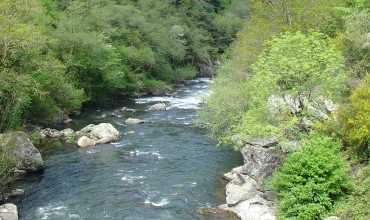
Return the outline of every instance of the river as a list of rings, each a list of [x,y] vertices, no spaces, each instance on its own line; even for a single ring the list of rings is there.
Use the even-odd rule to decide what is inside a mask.
[[[224,203],[224,189],[225,183],[221,178],[222,174],[241,163],[241,157],[239,153],[216,147],[217,143],[206,135],[206,131],[194,125],[197,118],[197,110],[200,106],[202,100],[209,92],[209,87],[212,81],[208,79],[198,79],[190,82],[185,86],[181,88],[171,97],[152,97],[136,99],[129,107],[134,108],[135,112],[123,112],[116,109],[94,109],[84,114],[74,121],[73,127],[77,129],[92,123],[107,122],[111,123],[124,134],[120,140],[114,143],[81,150],[75,146],[66,144],[54,144],[43,150],[46,167],[43,173],[16,184],[20,187],[25,187],[26,197],[17,203],[20,210],[20,220],[27,220],[141,220],[198,220],[213,219],[217,217],[203,216],[196,211],[201,207],[211,207]],[[170,107],[168,111],[158,112],[149,112],[144,110],[150,105],[160,101],[167,102]],[[129,117],[133,117],[146,120],[146,123],[137,125],[125,125],[124,120]]]

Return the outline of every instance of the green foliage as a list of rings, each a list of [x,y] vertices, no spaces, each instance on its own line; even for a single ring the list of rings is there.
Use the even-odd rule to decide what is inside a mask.
[[[32,118],[37,115],[44,119],[53,117],[61,111],[69,111],[78,108],[84,99],[83,91],[75,88],[64,74],[64,67],[52,54],[48,52],[48,43],[53,40],[45,33],[42,18],[43,8],[36,0],[28,1],[27,5],[23,4],[23,1],[7,1],[0,2],[0,11],[1,15],[0,22],[0,26],[3,31],[0,34],[0,82],[0,132],[5,130],[14,128],[21,125],[26,115]],[[41,114],[47,110],[48,114]]]
[[[322,219],[333,207],[335,202],[345,195],[352,186],[351,182],[347,174],[348,168],[346,162],[342,159],[339,151],[340,147],[340,143],[328,137],[317,135],[312,135],[306,140],[302,149],[290,155],[285,162],[281,169],[277,172],[273,178],[272,183],[274,190],[278,193],[279,201],[279,214],[281,219]]]
[[[353,152],[361,157],[370,158],[370,95],[370,76],[368,75],[360,85],[357,89],[355,89],[349,99],[349,103],[347,105],[343,106],[339,113],[339,121],[340,127],[337,131],[339,130],[340,136],[343,139],[345,146],[349,148],[351,152]]]
[[[258,83],[264,83],[262,89],[269,90],[279,94],[289,94],[295,96],[305,93],[310,96],[319,95],[331,95],[336,91],[342,89],[345,77],[344,72],[344,59],[336,48],[328,42],[325,35],[315,32],[305,34],[299,32],[295,33],[285,33],[278,37],[274,38],[267,44],[267,48],[257,61],[252,67],[254,75],[252,81],[255,79]],[[267,96],[272,94],[267,90]]]
[[[333,213],[343,219],[366,220],[370,218],[370,164],[366,167],[361,169],[358,175],[355,176],[355,187],[353,193],[345,199],[340,202],[336,205],[336,208]]]
[[[345,4],[342,0],[332,1],[316,1],[314,5],[309,1],[256,1],[250,4],[248,13],[250,17],[243,30],[239,33],[238,38],[226,55],[223,65],[219,68],[218,73],[211,97],[207,101],[207,105],[201,113],[202,118],[212,135],[224,143],[233,144],[232,136],[244,133],[250,136],[271,134],[283,135],[285,128],[291,127],[297,120],[290,115],[282,115],[279,120],[271,119],[266,116],[266,99],[272,90],[276,92],[293,93],[293,91],[302,91],[306,88],[313,86],[314,80],[323,77],[327,77],[330,72],[330,68],[334,68],[338,75],[343,74],[343,59],[331,43],[322,35],[311,30],[321,31],[332,25],[336,28],[333,23],[335,8]],[[287,30],[294,32],[298,30],[302,32],[294,36],[286,34],[287,39],[275,38],[282,42],[269,57],[270,52],[264,49],[273,42],[272,38]],[[255,77],[255,72],[260,72],[256,64],[258,58],[261,65],[272,77],[268,77],[265,82],[263,77]],[[331,87],[330,93],[337,86],[343,86],[342,82],[336,85],[334,81],[341,81],[339,76],[331,79],[325,78],[326,87]],[[272,68],[279,68],[284,71],[281,76],[277,70],[268,69],[268,65],[273,64]],[[311,85],[302,80],[312,77]],[[305,46],[311,42],[316,43],[306,49]],[[284,83],[295,88],[282,87]],[[331,60],[322,61],[327,55]],[[291,61],[295,66],[290,65],[290,57],[295,58]],[[299,82],[305,82],[304,87],[300,86]],[[265,58],[260,58],[263,50]],[[283,80],[287,75],[289,82]],[[303,68],[307,73],[302,72],[299,68]],[[289,45],[291,43],[295,43],[297,47]],[[320,71],[326,71],[322,77]],[[280,63],[275,65],[273,59]],[[324,66],[320,66],[323,62],[327,62]],[[281,54],[285,59],[278,58]],[[298,55],[299,61],[293,56]],[[280,75],[279,85],[276,84]],[[308,56],[314,55],[313,60]],[[332,30],[326,32],[331,35]],[[256,68],[251,69],[254,63]],[[250,83],[252,77],[255,81]],[[325,92],[324,87],[320,92]],[[250,106],[255,106],[253,111]],[[257,107],[256,101],[260,102]],[[268,118],[266,122],[263,117]],[[301,50],[306,53],[301,54]],[[317,51],[320,55],[316,56]],[[268,40],[270,44],[266,44]],[[306,35],[304,33],[311,33]]]
[[[159,93],[169,90],[170,84],[192,78],[196,75],[199,63],[214,59],[223,51],[234,38],[241,24],[242,13],[235,14],[229,7],[235,7],[236,2],[243,2],[247,0],[223,1],[189,0],[185,1],[127,0],[118,1],[114,0],[26,0],[5,0],[0,2],[0,72],[1,76],[0,95],[0,132],[19,126],[26,121],[45,121],[50,122],[59,121],[62,116],[80,108],[84,102],[98,103],[119,95],[128,95],[140,92]]]

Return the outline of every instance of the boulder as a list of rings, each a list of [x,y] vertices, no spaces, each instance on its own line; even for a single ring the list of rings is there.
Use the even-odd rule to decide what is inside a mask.
[[[84,136],[83,136],[79,138],[77,142],[77,145],[82,148],[93,146],[97,145],[96,144],[96,141],[95,141],[92,139],[88,137]]]
[[[134,118],[129,118],[125,120],[125,123],[129,125],[140,124],[144,123],[145,121],[140,119]]]
[[[8,203],[0,206],[0,220],[18,220],[18,213],[17,206],[16,206],[13,204]]]
[[[27,172],[34,172],[39,170],[43,168],[44,164],[40,151],[36,148],[35,148],[27,134],[23,132],[8,132],[10,133],[0,134],[0,148],[4,149],[8,152],[9,158],[14,164],[13,169],[26,171]]]
[[[283,153],[273,148],[265,148],[269,145],[259,145],[247,144],[241,151],[244,159],[245,173],[258,182],[262,180],[267,177],[271,176],[274,171],[280,166],[284,157]],[[269,144],[272,142],[265,142]],[[262,141],[258,143],[263,143]]]
[[[236,173],[236,177],[230,182],[226,185],[226,202],[228,206],[234,206],[241,202],[249,199],[252,198],[258,193],[257,188],[257,182],[251,178],[245,175],[237,174]]]
[[[233,212],[242,220],[275,220],[277,219],[275,210],[272,206],[271,202],[268,201],[264,199],[259,195],[257,195],[247,200],[241,202],[235,206],[231,207],[230,208],[227,204],[219,206],[219,208],[225,210]]]
[[[118,130],[111,124],[107,123],[102,123],[97,125],[91,124],[85,127],[76,133],[80,137],[77,144],[81,147],[93,146],[97,144],[103,144],[118,140],[120,134]]]
[[[102,123],[92,127],[92,129],[90,133],[92,136],[98,139],[110,139],[106,141],[108,142],[118,140],[119,136],[119,131],[115,128],[114,128],[112,124],[106,123]]]
[[[148,110],[149,111],[166,111],[167,109],[167,107],[165,103],[158,103],[156,104],[155,104],[149,107]]]

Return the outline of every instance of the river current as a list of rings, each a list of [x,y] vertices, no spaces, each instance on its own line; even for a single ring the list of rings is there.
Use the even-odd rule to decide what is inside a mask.
[[[197,210],[202,207],[211,207],[224,203],[224,189],[225,183],[221,178],[222,174],[241,163],[240,153],[234,152],[216,147],[217,142],[209,138],[204,130],[196,126],[197,110],[200,106],[204,97],[209,94],[209,87],[212,81],[208,79],[198,79],[189,82],[186,86],[182,87],[172,96],[139,98],[130,105],[135,111],[120,111],[121,107],[112,109],[95,109],[85,113],[73,122],[73,128],[79,129],[91,123],[107,122],[111,123],[123,134],[121,139],[115,143],[97,146],[85,149],[80,149],[75,146],[66,144],[54,144],[43,150],[46,167],[43,173],[17,185],[25,188],[26,197],[17,204],[20,210],[20,220],[177,220],[213,220],[217,217],[199,215]],[[161,112],[150,112],[145,110],[149,105],[165,101],[169,106],[169,110]],[[135,125],[125,125],[124,121],[129,117],[144,119],[147,123]]]

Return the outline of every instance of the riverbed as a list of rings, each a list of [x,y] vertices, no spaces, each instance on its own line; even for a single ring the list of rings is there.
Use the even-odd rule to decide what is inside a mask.
[[[240,153],[216,147],[218,143],[208,137],[205,130],[197,126],[197,111],[200,107],[203,100],[209,93],[209,88],[212,83],[210,79],[197,79],[189,82],[171,96],[139,98],[124,106],[136,110],[122,111],[122,106],[106,109],[92,109],[73,121],[72,128],[79,129],[90,123],[108,122],[113,124],[123,135],[119,141],[86,149],[80,149],[73,145],[63,144],[54,144],[43,150],[46,167],[43,173],[39,175],[16,184],[20,187],[25,187],[26,197],[17,203],[20,213],[21,220],[159,220],[198,220],[220,219],[213,216],[204,216],[199,214],[197,210],[202,207],[212,207],[224,203],[224,189],[225,183],[222,179],[222,174],[241,163]],[[147,107],[158,102],[166,102],[169,107],[168,111],[158,112],[145,111]],[[125,125],[124,121],[129,117],[133,117],[145,120],[145,124],[131,125]]]

